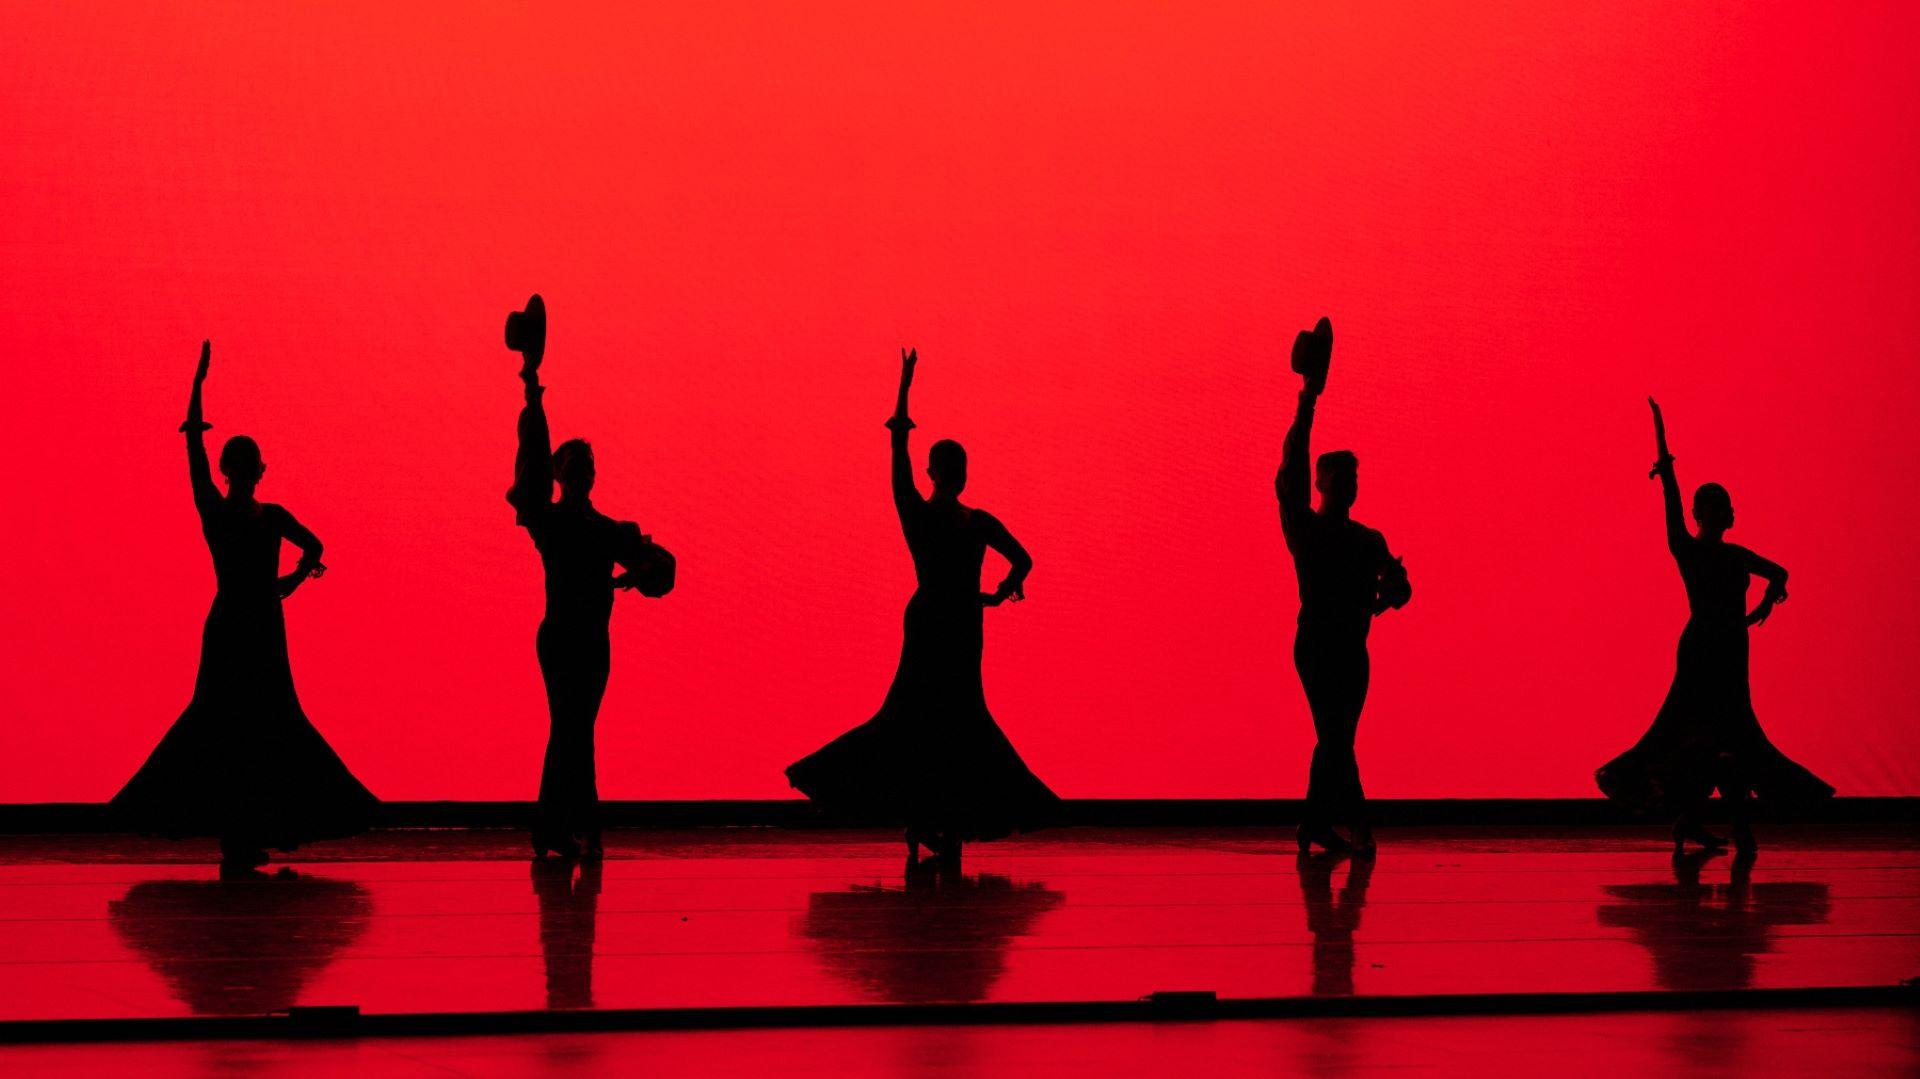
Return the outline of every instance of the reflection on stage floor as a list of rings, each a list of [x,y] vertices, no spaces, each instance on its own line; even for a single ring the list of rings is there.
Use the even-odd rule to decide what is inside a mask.
[[[1920,973],[1920,843],[1904,830],[1780,830],[1751,865],[1727,856],[1672,859],[1654,830],[1437,829],[1388,833],[1376,859],[1293,855],[1287,835],[1251,829],[1060,830],[969,849],[963,873],[906,866],[897,838],[878,833],[721,830],[615,833],[604,864],[527,863],[514,832],[392,832],[299,852],[288,871],[221,881],[197,849],[128,838],[0,837],[0,1019],[263,1014],[299,1005],[355,1004],[367,1013],[899,1002],[1121,1000],[1160,990],[1212,990],[1224,997],[1683,989],[1891,984]]]

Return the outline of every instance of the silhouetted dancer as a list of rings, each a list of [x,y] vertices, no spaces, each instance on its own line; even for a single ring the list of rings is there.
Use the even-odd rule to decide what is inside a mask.
[[[1275,484],[1283,533],[1295,566],[1301,600],[1293,657],[1311,712],[1316,735],[1303,820],[1296,837],[1301,852],[1316,843],[1330,850],[1374,847],[1354,746],[1355,736],[1369,684],[1370,662],[1366,644],[1373,616],[1406,605],[1411,593],[1408,576],[1380,533],[1353,520],[1349,513],[1357,495],[1357,457],[1347,449],[1324,453],[1317,459],[1313,486],[1322,494],[1319,511],[1311,509],[1307,467],[1310,433],[1317,397],[1324,391],[1332,344],[1331,322],[1323,317],[1312,331],[1301,331],[1294,344],[1292,366],[1305,379]],[[1351,844],[1331,827],[1338,820],[1352,829]]]
[[[927,468],[935,491],[924,499],[915,487],[909,453],[908,393],[918,353],[904,349],[896,411],[890,420],[893,499],[915,569],[917,588],[906,608],[902,651],[894,681],[877,715],[786,770],[790,782],[828,813],[905,824],[909,858],[924,846],[949,862],[958,859],[962,841],[993,839],[1046,824],[1057,812],[1058,798],[1028,769],[989,713],[982,685],[983,609],[1024,598],[1023,584],[1033,564],[1027,552],[995,517],[958,501],[968,476],[965,451],[956,441],[942,440],[930,449]],[[990,547],[1010,563],[1009,573],[990,595],[979,591],[984,554]]]
[[[1359,928],[1375,859],[1365,856],[1350,859],[1347,852],[1303,852],[1296,861],[1308,931],[1313,935],[1312,980],[1314,996],[1353,995],[1356,958],[1353,936]],[[1336,901],[1332,885],[1333,869],[1343,861],[1350,866]]]
[[[1756,795],[1770,803],[1802,804],[1832,796],[1833,788],[1776,749],[1761,730],[1750,699],[1748,626],[1762,623],[1786,596],[1786,569],[1723,538],[1735,521],[1730,495],[1719,483],[1701,484],[1692,498],[1698,534],[1688,534],[1660,407],[1651,399],[1658,455],[1651,474],[1661,481],[1668,546],[1678,566],[1688,599],[1689,619],[1681,635],[1671,687],[1649,730],[1632,748],[1599,769],[1595,778],[1603,793],[1640,811],[1672,815],[1676,854],[1690,841],[1710,850],[1724,849],[1726,843],[1699,824],[1699,815],[1717,787],[1731,811],[1736,846],[1745,853],[1757,849],[1749,818],[1749,795]],[[1744,601],[1752,576],[1768,582],[1762,598],[1749,613]]]
[[[130,830],[169,837],[214,836],[220,839],[223,871],[246,871],[267,862],[267,848],[288,852],[304,841],[351,836],[369,827],[377,801],[344,765],[302,712],[291,674],[282,602],[306,580],[323,574],[321,542],[280,505],[259,502],[254,495],[265,470],[258,444],[243,434],[227,441],[218,460],[229,489],[223,498],[212,479],[204,433],[202,389],[210,364],[210,343],[203,343],[183,430],[194,502],[214,565],[217,590],[203,630],[200,664],[191,702],[138,771],[109,804],[111,818]],[[302,556],[290,574],[278,573],[283,541],[299,547]]]
[[[536,823],[531,836],[535,856],[600,857],[601,848],[594,752],[594,726],[610,673],[610,623],[615,588],[631,588],[651,597],[663,596],[674,586],[675,560],[632,522],[618,521],[599,513],[589,498],[595,479],[595,458],[588,442],[574,438],[553,451],[537,373],[544,354],[546,314],[542,297],[534,295],[524,311],[511,314],[506,329],[507,346],[522,353],[525,405],[519,416],[514,481],[507,497],[539,552],[544,569],[546,603],[536,642],[550,713],[550,735],[544,759]],[[558,501],[552,496],[556,480],[561,490]],[[615,577],[616,563],[627,571]]]
[[[548,1009],[578,1009],[593,1007],[592,979],[598,902],[602,887],[602,863],[597,860],[580,861],[541,858],[531,861],[532,881],[538,908],[539,934],[546,979],[546,997]]]

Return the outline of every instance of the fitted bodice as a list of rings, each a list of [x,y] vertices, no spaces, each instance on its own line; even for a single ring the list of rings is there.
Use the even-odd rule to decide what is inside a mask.
[[[276,504],[262,503],[242,504],[223,498],[208,506],[202,515],[202,529],[213,561],[219,592],[228,595],[253,594],[275,594],[279,575],[280,546],[286,531],[284,524],[286,511]]]
[[[1724,542],[1706,541],[1693,536],[1674,554],[1687,593],[1691,618],[1699,622],[1744,625],[1746,610],[1746,596],[1750,581],[1750,572],[1741,548]]]
[[[963,597],[970,602],[977,601],[989,525],[993,518],[984,511],[957,504],[930,501],[919,505],[903,516],[903,528],[915,569],[918,588],[921,594],[933,597]]]

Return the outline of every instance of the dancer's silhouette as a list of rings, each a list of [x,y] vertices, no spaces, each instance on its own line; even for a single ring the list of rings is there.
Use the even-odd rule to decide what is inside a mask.
[[[192,495],[215,570],[217,590],[203,629],[201,657],[192,700],[140,769],[110,803],[111,817],[130,830],[173,837],[218,836],[225,869],[247,869],[267,862],[267,848],[286,851],[305,841],[350,836],[368,828],[377,800],[356,780],[302,712],[291,675],[282,602],[307,579],[323,573],[321,542],[280,505],[259,502],[254,494],[265,469],[257,443],[242,434],[227,441],[218,460],[229,490],[223,498],[211,477],[201,396],[210,364],[210,343],[203,343],[184,425]],[[292,573],[278,573],[282,542],[298,546],[302,555]]]
[[[1313,935],[1312,960],[1313,993],[1317,996],[1353,995],[1355,959],[1354,934],[1359,928],[1375,859],[1365,855],[1350,859],[1345,851],[1300,853],[1296,862],[1308,930]],[[1348,873],[1336,899],[1332,885],[1333,871],[1343,861],[1349,862]]]
[[[1753,858],[1743,854],[1732,859],[1728,884],[1712,885],[1701,882],[1702,868],[1717,852],[1710,850],[1688,850],[1673,857],[1674,883],[1608,885],[1603,889],[1616,901],[1599,906],[1596,917],[1601,926],[1624,929],[1652,956],[1654,983],[1664,990],[1703,991],[1752,988],[1759,956],[1773,952],[1776,927],[1826,925],[1832,916],[1829,884],[1815,881],[1751,882]]]
[[[798,934],[817,951],[827,968],[880,1001],[891,1003],[970,1003],[987,999],[1006,968],[1007,950],[1018,939],[1031,934],[1037,921],[1064,901],[1064,895],[1039,882],[1017,882],[999,875],[962,875],[930,860],[909,863],[904,888],[865,886],[811,894],[797,925]]]
[[[1691,614],[1679,640],[1674,681],[1650,728],[1632,748],[1599,769],[1595,777],[1603,793],[1636,809],[1673,815],[1676,852],[1690,841],[1713,850],[1725,842],[1703,829],[1697,817],[1717,787],[1731,811],[1736,844],[1745,852],[1756,848],[1747,805],[1751,793],[1771,803],[1802,803],[1829,797],[1834,789],[1775,748],[1760,727],[1753,708],[1749,684],[1748,626],[1762,623],[1786,597],[1786,569],[1724,538],[1735,518],[1726,488],[1711,482],[1696,489],[1692,506],[1699,533],[1688,534],[1661,410],[1651,398],[1658,454],[1652,473],[1662,484],[1667,540],[1685,586]],[[1749,613],[1744,604],[1751,576],[1768,582],[1762,598]]]
[[[1317,398],[1324,389],[1332,344],[1331,322],[1323,317],[1312,331],[1301,331],[1294,344],[1293,367],[1305,380],[1275,483],[1283,534],[1295,566],[1301,600],[1293,657],[1311,712],[1316,735],[1305,808],[1296,841],[1303,852],[1316,843],[1331,850],[1372,847],[1373,841],[1353,744],[1369,684],[1370,662],[1366,644],[1373,616],[1405,605],[1411,594],[1408,576],[1380,533],[1353,520],[1349,513],[1357,494],[1357,456],[1343,449],[1324,453],[1317,459],[1313,486],[1322,494],[1319,512],[1312,510],[1308,474],[1309,437]],[[1352,845],[1332,828],[1336,820],[1349,824],[1353,834]]]
[[[121,898],[107,902],[108,920],[116,936],[163,978],[172,994],[196,1015],[262,1015],[283,1012],[300,1003],[305,986],[364,933],[371,919],[372,901],[364,887],[352,881],[299,876],[284,868],[272,876],[253,870],[219,881],[164,879],[134,883]]]
[[[547,1008],[554,1009],[577,1009],[593,1007],[592,975],[598,902],[602,886],[602,863],[597,860],[578,861],[541,858],[532,861],[532,882],[538,906],[539,938],[545,967]]]
[[[539,792],[538,818],[530,838],[536,855],[599,857],[601,850],[594,752],[594,726],[610,672],[610,623],[615,588],[630,588],[657,598],[671,589],[675,574],[674,558],[631,523],[600,514],[589,498],[595,479],[594,455],[588,442],[574,438],[553,451],[538,372],[544,354],[546,314],[541,296],[507,319],[507,345],[523,355],[524,407],[519,416],[514,479],[507,498],[535,544],[544,566],[546,604],[535,643],[550,710],[550,731]],[[628,572],[614,576],[616,563]],[[556,480],[561,497],[553,499]]]
[[[1033,564],[1027,552],[995,517],[958,501],[968,476],[965,451],[957,442],[942,440],[930,448],[928,470],[934,489],[931,498],[922,498],[915,485],[909,454],[908,394],[918,352],[903,349],[896,413],[890,420],[893,498],[916,572],[917,588],[906,609],[902,651],[894,681],[877,715],[786,770],[791,783],[827,812],[904,823],[910,857],[923,845],[947,859],[957,859],[962,841],[994,839],[1046,823],[1057,810],[1058,798],[1028,769],[989,713],[982,685],[983,608],[1024,598],[1023,584]],[[983,557],[989,547],[1010,563],[1010,572],[990,595],[979,591]]]

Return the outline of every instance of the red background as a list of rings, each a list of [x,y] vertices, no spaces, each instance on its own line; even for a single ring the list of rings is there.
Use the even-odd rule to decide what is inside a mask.
[[[270,463],[262,497],[283,502],[325,539],[333,572],[289,602],[294,667],[308,712],[375,792],[391,798],[531,796],[546,724],[532,645],[540,602],[538,561],[505,504],[518,388],[500,322],[536,288],[552,305],[548,401],[557,434],[595,440],[603,509],[638,520],[682,557],[679,591],[659,603],[621,596],[599,752],[607,797],[780,796],[783,766],[873,711],[891,675],[911,574],[887,497],[885,432],[900,344],[921,348],[917,446],[956,435],[973,453],[971,500],[999,514],[1037,557],[1028,603],[989,613],[987,682],[995,712],[1035,769],[1066,796],[1297,796],[1311,736],[1288,656],[1295,597],[1270,490],[1295,385],[1284,358],[1293,331],[1330,312],[1339,336],[1316,448],[1355,447],[1363,463],[1358,517],[1383,529],[1413,574],[1415,602],[1377,625],[1361,761],[1376,796],[1590,795],[1592,768],[1638,736],[1664,692],[1685,600],[1663,547],[1644,395],[1662,397],[1685,485],[1718,478],[1735,494],[1738,539],[1791,568],[1793,598],[1754,639],[1756,705],[1775,742],[1851,794],[1920,794],[1908,546],[1915,519],[1920,139],[1916,17],[1908,5],[1562,5],[1141,6],[1040,12],[879,4],[534,14],[535,6],[10,6],[0,44],[0,332],[15,400],[0,435],[8,462],[0,801],[107,798],[186,703],[211,584],[176,433],[199,339],[213,338],[212,434],[254,433]]]

